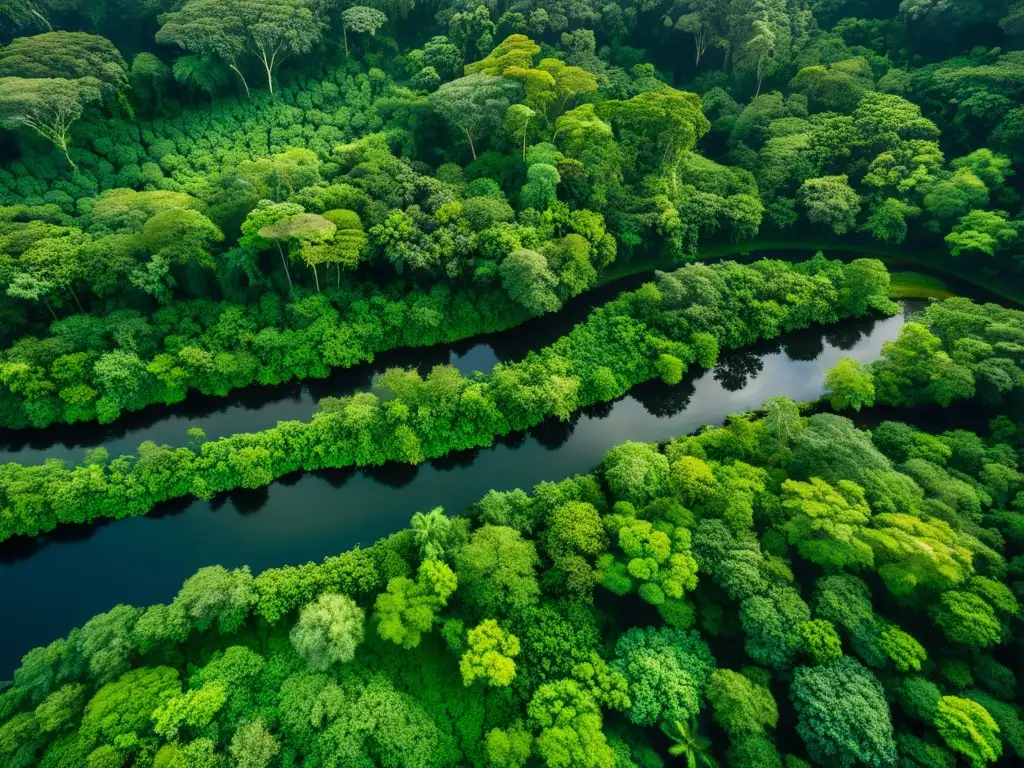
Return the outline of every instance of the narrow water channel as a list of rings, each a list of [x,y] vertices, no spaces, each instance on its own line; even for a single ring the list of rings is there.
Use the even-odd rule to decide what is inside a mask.
[[[462,341],[428,347],[399,349],[379,354],[372,363],[336,370],[327,378],[296,381],[276,386],[254,386],[235,391],[224,397],[194,395],[174,406],[153,405],[137,412],[127,413],[111,425],[86,424],[60,425],[34,430],[0,430],[0,463],[41,464],[46,458],[59,458],[78,463],[89,449],[103,445],[112,456],[135,452],[139,444],[146,441],[177,446],[188,444],[188,428],[203,428],[208,440],[273,428],[278,421],[310,419],[320,398],[339,397],[370,389],[375,377],[392,367],[415,368],[425,375],[435,364],[452,364],[467,376],[474,371],[489,372],[497,362],[521,360],[530,351],[551,344],[585,319],[593,309],[652,279],[653,272],[643,272],[592,290],[566,303],[557,313],[535,318],[515,328]]]
[[[542,480],[555,480],[594,469],[605,451],[624,440],[655,441],[690,432],[703,425],[719,423],[730,413],[758,407],[767,397],[783,395],[802,402],[820,396],[826,373],[844,355],[867,361],[877,357],[884,341],[895,338],[906,316],[889,318],[859,320],[801,332],[726,355],[715,370],[691,376],[674,388],[658,383],[643,384],[618,401],[582,412],[568,423],[551,422],[486,449],[462,453],[415,467],[392,465],[370,471],[344,470],[291,475],[263,489],[222,495],[209,502],[195,500],[165,505],[149,516],[85,526],[68,526],[36,540],[12,540],[0,546],[0,615],[7,617],[6,631],[0,634],[0,680],[8,678],[24,652],[66,634],[71,628],[121,602],[142,606],[171,600],[183,581],[200,567],[213,564],[235,567],[248,564],[255,573],[270,567],[316,561],[403,528],[413,512],[440,506],[453,513],[464,509],[491,489],[529,488]],[[537,348],[565,331],[560,322],[558,330],[529,324],[488,344],[478,339],[458,353],[451,347],[438,362],[446,362],[456,353],[480,371],[499,359],[522,358],[526,348]],[[240,413],[227,433],[264,428],[283,418],[308,418],[314,398],[338,392],[299,395],[310,399],[301,415],[279,403]],[[271,423],[255,422],[257,414]]]

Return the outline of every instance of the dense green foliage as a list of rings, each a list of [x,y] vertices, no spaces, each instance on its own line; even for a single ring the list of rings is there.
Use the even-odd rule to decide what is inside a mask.
[[[902,328],[898,339],[883,344],[881,358],[865,366],[849,358],[843,359],[829,375],[827,382],[833,407],[840,408],[869,406],[874,404],[919,406],[936,405],[947,407],[956,402],[978,397],[982,402],[997,404],[1024,384],[1024,312],[1004,308],[994,304],[979,305],[963,298],[951,298],[932,304]]]
[[[0,330],[12,343],[0,358],[0,426],[22,427],[112,419],[148,403],[177,403],[191,390],[218,395],[246,385],[322,375],[392,347],[460,338],[516,324],[590,287],[606,266],[635,252],[687,260],[707,238],[749,239],[763,227],[853,235],[888,244],[911,242],[945,260],[977,263],[980,270],[1019,275],[1020,196],[1015,185],[1024,130],[1019,3],[847,2],[812,0],[544,5],[518,0],[502,12],[469,2],[348,4],[310,0],[200,0],[123,4],[14,0],[0,9],[13,30],[0,49],[0,125],[12,130],[19,144],[0,170]]]
[[[728,425],[656,446],[627,442],[607,453],[599,472],[523,491],[490,492],[463,517],[417,513],[410,528],[370,546],[314,563],[262,572],[207,567],[188,580],[171,603],[142,609],[119,606],[26,657],[0,701],[0,760],[4,766],[343,766],[663,766],[669,756],[723,757],[730,767],[769,766],[789,765],[952,766],[958,757],[976,766],[1024,759],[1024,736],[1010,638],[1019,629],[1024,533],[1006,499],[1024,488],[1019,441],[1004,442],[1000,419],[991,438],[962,431],[928,434],[894,421],[863,433],[839,415],[800,416],[790,401],[775,400],[764,420],[733,416]]]
[[[531,427],[552,416],[565,420],[580,407],[617,398],[634,385],[659,376],[677,382],[687,366],[713,367],[720,349],[738,347],[791,330],[894,306],[888,300],[888,273],[880,262],[862,259],[846,265],[819,257],[798,265],[766,260],[747,266],[730,263],[686,266],[598,308],[568,335],[517,362],[497,365],[491,374],[465,377],[451,366],[436,366],[425,379],[414,371],[389,370],[376,381],[377,392],[321,400],[318,414],[309,422],[283,422],[268,431],[203,442],[201,432],[188,447],[174,448],[144,442],[136,455],[111,457],[100,447],[74,468],[54,458],[39,466],[0,465],[0,539],[50,530],[58,524],[147,513],[158,502],[190,494],[205,498],[221,490],[260,487],[290,472],[330,467],[379,465],[389,461],[416,463],[454,451],[490,445],[496,437]]]
[[[112,421],[122,412],[151,404],[180,402],[191,389],[217,395],[245,385],[327,375],[331,368],[370,360],[381,350],[461,338],[510,326],[530,316],[558,309],[563,301],[594,285],[598,272],[614,259],[614,243],[599,214],[556,207],[530,225],[513,223],[513,211],[494,185],[444,183],[419,173],[392,156],[378,135],[345,148],[346,180],[323,187],[304,187],[297,195],[306,205],[262,202],[241,223],[241,244],[230,267],[257,300],[248,304],[199,298],[177,301],[146,316],[134,309],[120,309],[101,317],[78,314],[53,322],[47,339],[24,338],[0,355],[0,424],[11,427],[91,420]],[[100,195],[91,213],[110,232],[84,248],[101,259],[113,256],[112,245],[122,244],[130,251],[147,242],[159,246],[145,268],[133,267],[129,257],[114,274],[85,261],[74,268],[103,277],[105,293],[124,294],[126,284],[146,285],[162,292],[178,263],[184,284],[194,278],[196,246],[174,218],[188,213],[219,236],[219,230],[192,207],[196,201],[183,193],[117,191]],[[305,261],[317,286],[321,267],[328,289],[290,302],[264,284],[254,255],[262,248],[280,252],[281,259]],[[355,269],[370,242],[379,245],[397,275],[386,285],[342,278],[342,271]],[[254,170],[260,180],[280,179],[284,168],[319,179],[318,163],[310,152],[289,151]],[[69,266],[62,244],[71,234],[44,239],[54,250],[48,263]],[[405,199],[416,218],[393,209]],[[424,220],[419,203],[437,212]],[[334,237],[328,244],[318,242],[323,231]],[[522,253],[535,261],[516,261]]]
[[[114,420],[148,405],[328,374],[391,349],[468,338],[553,312],[638,258],[673,266],[642,287],[599,308],[564,338],[487,374],[387,370],[371,392],[322,400],[313,419],[208,442],[200,429],[186,448],[143,443],[134,456],[92,450],[80,464],[0,465],[0,540],[146,512],[164,500],[263,486],[293,471],[436,459],[613,399],[648,379],[678,385],[689,368],[714,366],[720,352],[815,324],[892,310],[887,269],[877,260],[691,264],[711,239],[739,254],[763,231],[812,242],[840,237],[1014,289],[1024,267],[1024,4],[1019,0],[513,0],[509,2],[382,0],[0,0],[0,429]],[[1024,432],[1004,414],[985,435],[885,421],[866,432],[834,413],[805,417],[796,403],[773,397],[763,410],[658,446],[623,440],[591,475],[483,497],[464,517],[417,512],[407,531],[323,561],[251,574],[248,569],[202,568],[167,605],[117,606],[24,658],[11,683],[0,685],[0,768],[225,768],[490,766],[494,768],[659,768],[677,757],[689,766],[935,768],[1024,762],[1024,726],[1016,680],[1024,571]],[[1011,412],[1024,381],[1024,313],[953,298],[928,306],[868,365],[844,358],[826,379],[833,409],[982,405]]]

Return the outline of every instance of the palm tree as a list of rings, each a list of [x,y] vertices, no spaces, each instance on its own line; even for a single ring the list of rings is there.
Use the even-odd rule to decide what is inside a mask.
[[[671,726],[662,725],[662,730],[674,743],[669,748],[669,754],[675,757],[685,756],[687,763],[687,768],[717,768],[718,764],[716,759],[710,754],[711,744],[710,739],[698,735],[696,718],[693,718],[689,725],[674,720]]]
[[[445,553],[444,545],[451,523],[442,508],[438,507],[426,514],[418,512],[412,516],[410,526],[416,542],[420,548],[421,560],[440,559]]]

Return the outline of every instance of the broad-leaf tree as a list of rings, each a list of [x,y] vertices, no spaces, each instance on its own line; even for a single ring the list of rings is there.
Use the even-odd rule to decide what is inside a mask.
[[[264,69],[270,93],[274,93],[273,77],[280,65],[290,56],[307,53],[320,38],[325,25],[323,20],[317,17],[307,0],[187,0],[180,9],[164,16],[163,26],[157,35],[158,41],[175,44],[199,56],[216,56],[239,75],[248,94],[248,87],[238,61],[245,51],[256,58]]]
[[[476,141],[499,127],[510,104],[522,90],[517,83],[495,75],[473,74],[441,85],[430,97],[430,101],[447,122],[463,131],[467,137],[473,158],[477,158]]]
[[[354,658],[356,647],[362,642],[364,631],[364,612],[349,596],[337,594],[323,595],[315,602],[304,607],[290,634],[291,643],[312,669],[320,671],[328,669],[332,664],[348,662]]]
[[[388,22],[387,16],[377,9],[365,6],[354,6],[344,10],[341,15],[342,19],[343,35],[346,57],[349,53],[347,34],[350,29],[354,32],[375,36],[377,30]]]
[[[178,9],[162,17],[162,26],[156,36],[157,43],[174,44],[192,53],[195,57],[183,57],[177,61],[188,60],[188,65],[182,64],[179,75],[179,64],[175,63],[175,77],[180,81],[186,79],[195,81],[198,87],[209,92],[211,78],[203,75],[199,63],[214,57],[228,67],[240,78],[247,96],[251,93],[239,62],[245,52],[249,37],[238,10],[236,0],[188,0]]]
[[[72,79],[91,78],[98,81],[105,96],[115,97],[129,88],[128,66],[116,47],[104,37],[80,32],[56,31],[28,37],[17,38],[8,45],[0,48],[0,78],[7,77],[50,79]]]
[[[77,171],[77,167],[67,150],[71,127],[82,115],[87,105],[100,99],[100,82],[94,78],[88,77],[79,79],[2,77],[0,81],[0,125],[9,129],[25,128],[50,141],[62,151],[69,164]]]

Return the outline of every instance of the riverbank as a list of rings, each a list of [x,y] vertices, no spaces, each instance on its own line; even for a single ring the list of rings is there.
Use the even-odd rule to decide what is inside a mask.
[[[372,362],[332,370],[327,378],[312,378],[275,385],[253,385],[233,390],[223,397],[193,393],[183,402],[171,405],[157,404],[126,414],[111,424],[80,423],[27,430],[0,430],[0,463],[39,464],[52,457],[78,464],[89,450],[103,446],[111,457],[135,452],[144,441],[181,448],[192,440],[187,430],[201,428],[207,441],[273,428],[279,421],[308,421],[316,411],[318,401],[330,397],[338,398],[372,390],[375,380],[389,368],[415,370],[425,377],[435,365],[451,364],[466,378],[477,372],[489,374],[497,362],[513,362],[569,333],[576,324],[584,322],[592,310],[614,299],[620,292],[637,289],[651,275],[647,273],[624,278],[613,285],[594,288],[567,302],[558,312],[535,317],[509,329],[430,346],[400,348],[376,355]]]
[[[945,282],[938,278],[933,276],[910,271],[890,272],[891,281],[889,295],[892,300],[941,300],[958,295]]]
[[[1024,290],[1015,289],[1006,283],[960,269],[946,257],[923,258],[911,252],[880,245],[874,245],[817,238],[812,240],[763,238],[732,244],[714,244],[700,248],[696,261],[709,262],[731,259],[744,263],[762,257],[765,252],[800,252],[810,254],[821,251],[830,258],[863,257],[877,258],[885,263],[891,272],[909,272],[936,281],[930,285],[921,280],[912,295],[891,295],[891,298],[946,298],[952,295],[962,295],[984,301],[997,297],[1024,307]],[[611,268],[599,278],[598,285],[604,285],[632,275],[671,268],[676,262],[655,258],[639,258]],[[959,290],[953,283],[960,283],[981,291]],[[980,292],[989,293],[989,297],[982,296]]]
[[[386,364],[408,367],[409,361],[438,347],[472,343],[476,339],[495,333],[502,333],[531,324],[559,322],[556,318],[574,302],[593,302],[588,297],[606,291],[625,280],[644,276],[657,270],[675,270],[682,264],[663,260],[639,258],[614,266],[599,277],[597,284],[568,302],[561,310],[538,317],[505,323],[499,328],[479,328],[467,333],[446,333],[444,338],[423,344],[403,344],[369,353],[370,362],[329,368],[324,361],[303,373],[291,373],[281,384],[261,384],[253,381],[245,385],[221,382],[222,391],[206,392],[191,388],[174,403],[174,398],[157,397],[146,405],[125,407],[117,418],[102,424],[78,414],[81,420],[69,424],[58,420],[49,427],[9,426],[0,441],[0,460],[19,460],[16,454],[22,445],[43,459],[52,445],[93,447],[102,444],[96,434],[132,436],[166,417],[183,416],[190,420],[223,408],[231,408],[234,402],[261,403],[281,392],[294,400],[301,400],[303,388],[321,390],[320,397],[336,395],[318,384],[372,367],[378,357]],[[698,260],[712,262],[731,259],[743,263],[767,256],[794,261],[794,254],[810,255],[821,249],[841,259],[875,254],[900,276],[903,267],[914,266],[915,277],[895,280],[891,298],[942,298],[956,294],[982,301],[1001,300],[1024,304],[1024,295],[1004,286],[928,264],[908,253],[866,245],[820,240],[790,240],[761,239],[739,243],[712,244],[702,248]],[[78,459],[80,453],[57,449],[56,457]],[[33,405],[34,412],[49,412],[42,401]],[[163,436],[155,436],[155,441],[164,442]],[[180,432],[194,425],[186,424]],[[3,443],[12,447],[5,451]]]
[[[867,362],[877,358],[884,343],[895,338],[906,320],[902,314],[886,318],[864,318],[797,332],[724,355],[715,370],[695,370],[674,386],[656,380],[634,388],[623,398],[579,411],[568,422],[551,419],[528,431],[508,435],[486,448],[460,452],[416,466],[390,464],[383,467],[294,473],[260,489],[219,494],[212,499],[165,502],[150,515],[94,524],[66,525],[46,536],[13,540],[0,545],[0,614],[18,618],[18,631],[0,634],[0,679],[7,677],[25,651],[45,643],[117,604],[144,605],[170,601],[184,580],[200,568],[216,563],[231,568],[249,565],[254,573],[282,566],[318,562],[357,546],[366,546],[407,526],[410,514],[440,506],[452,514],[468,507],[490,490],[514,490],[591,471],[608,449],[626,439],[653,443],[696,431],[705,424],[720,424],[729,414],[756,409],[769,397],[784,396],[799,402],[816,400],[823,393],[826,373],[844,356]]]
[[[529,352],[553,342],[569,332],[595,308],[615,298],[621,292],[638,288],[646,279],[653,279],[654,267],[651,262],[634,262],[630,267],[643,266],[640,271],[623,270],[614,281],[593,288],[568,301],[559,311],[533,318],[504,331],[477,335],[466,339],[429,346],[399,348],[378,354],[373,362],[333,370],[328,378],[309,378],[277,385],[255,385],[239,388],[222,397],[193,393],[183,402],[170,405],[154,404],[138,411],[126,413],[112,424],[80,423],[25,430],[0,430],[0,463],[15,462],[26,465],[39,464],[52,457],[78,464],[89,449],[104,447],[112,457],[133,452],[145,441],[177,447],[190,443],[188,429],[202,429],[207,440],[215,440],[239,433],[270,429],[280,421],[310,419],[319,400],[328,397],[342,397],[370,390],[377,377],[389,368],[415,369],[425,376],[433,366],[446,363],[454,366],[466,377],[478,371],[487,375],[496,363],[523,359]],[[944,299],[957,293],[938,278],[916,272],[891,272],[890,299]]]
[[[204,442],[199,438],[183,449],[144,443],[135,457],[92,456],[74,468],[50,461],[40,466],[2,465],[0,491],[5,514],[0,520],[0,540],[21,535],[33,536],[62,524],[147,514],[159,502],[188,497],[210,498],[216,493],[242,488],[255,489],[298,470],[422,463],[457,451],[488,446],[505,435],[530,428],[553,416],[565,421],[581,408],[617,399],[638,384],[656,378],[676,384],[689,367],[714,367],[720,350],[737,349],[787,331],[864,315],[887,304],[888,274],[879,262],[864,261],[848,265],[824,264],[803,274],[784,262],[766,262],[764,267],[720,264],[707,268],[684,267],[660,279],[662,291],[643,289],[623,295],[596,310],[566,336],[514,363],[497,367],[490,376],[463,377],[456,371],[439,366],[425,380],[413,372],[391,371],[379,384],[380,397],[370,392],[322,403],[313,420],[280,422],[275,428]]]

